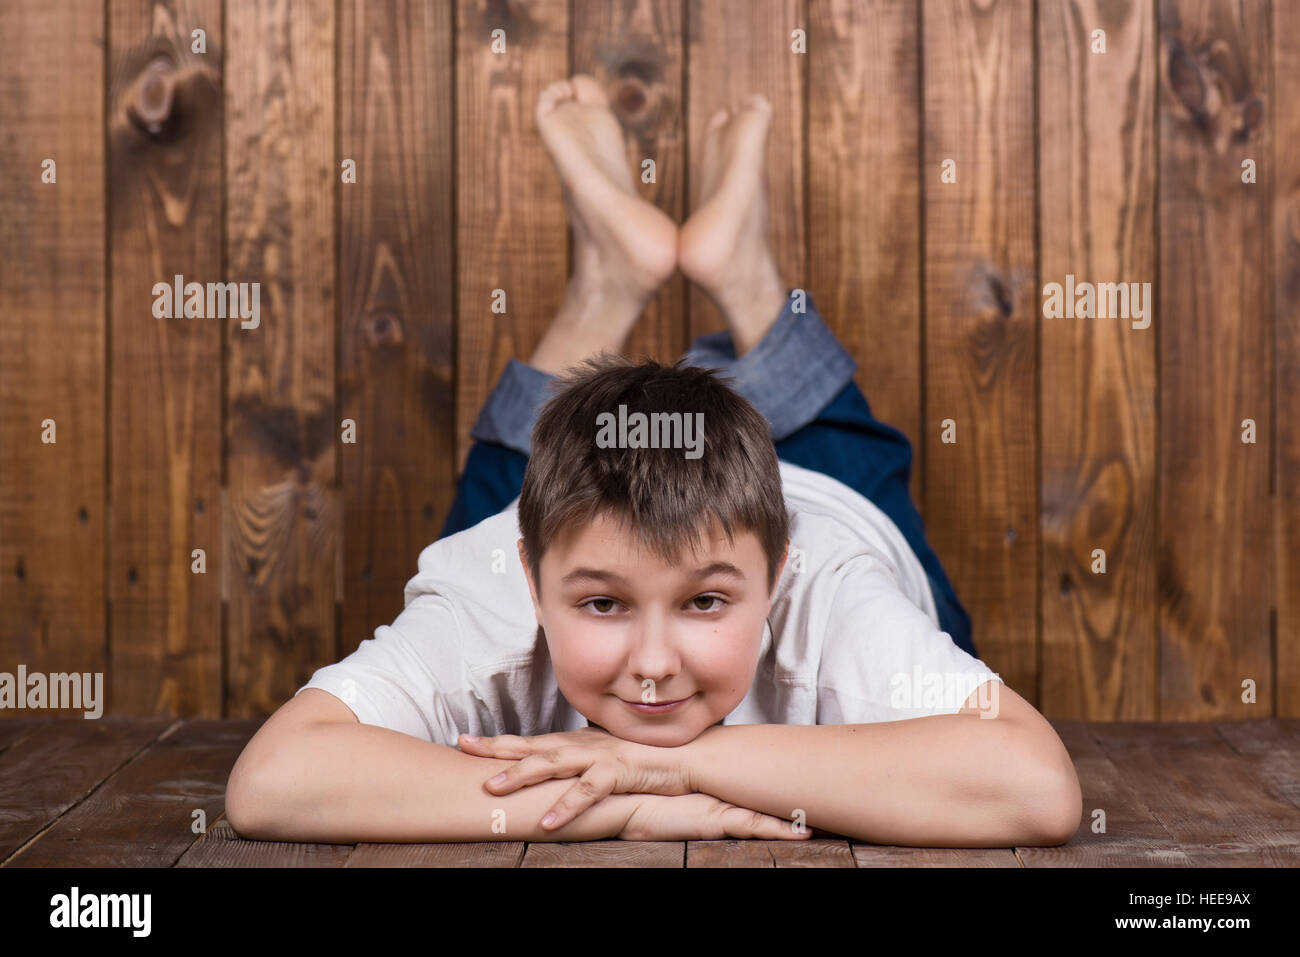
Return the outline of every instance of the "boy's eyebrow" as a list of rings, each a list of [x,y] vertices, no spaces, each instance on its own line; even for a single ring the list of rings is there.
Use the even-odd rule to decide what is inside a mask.
[[[561,585],[568,585],[581,581],[590,581],[605,582],[626,587],[627,581],[615,573],[600,569],[579,567],[561,578]],[[716,575],[724,575],[743,581],[746,577],[734,564],[724,561],[716,561],[688,573],[690,579],[701,579]]]

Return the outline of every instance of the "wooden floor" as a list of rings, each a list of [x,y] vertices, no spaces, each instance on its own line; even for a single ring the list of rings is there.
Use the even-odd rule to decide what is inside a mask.
[[[782,867],[973,866],[977,867],[1300,866],[1300,719],[1207,723],[1117,723],[1053,722],[1075,761],[1084,793],[1084,817],[1078,834],[1065,846],[994,849],[920,849],[869,845],[841,839],[818,839],[803,843],[746,841],[640,843],[619,841],[530,845],[519,842],[411,845],[328,845],[255,842],[239,839],[222,816],[225,783],[236,758],[259,724],[249,720],[174,720],[166,718],[105,718],[94,720],[44,717],[0,720],[0,863],[15,867],[80,866],[264,867],[269,866],[519,866]],[[1104,811],[1105,833],[1093,824]]]

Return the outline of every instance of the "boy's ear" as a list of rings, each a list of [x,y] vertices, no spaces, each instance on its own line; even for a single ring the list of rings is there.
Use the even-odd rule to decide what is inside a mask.
[[[772,589],[774,590],[776,583],[780,581],[789,553],[790,538],[787,538],[773,581]]]
[[[540,619],[539,601],[537,593],[536,584],[533,580],[530,566],[522,537],[517,540],[517,548],[520,559],[529,588],[532,601]]]

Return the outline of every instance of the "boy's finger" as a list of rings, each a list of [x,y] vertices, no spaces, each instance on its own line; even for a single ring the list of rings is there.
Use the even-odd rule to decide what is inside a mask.
[[[545,755],[530,755],[522,758],[509,768],[488,779],[485,784],[494,794],[507,794],[519,788],[552,779],[564,779],[583,773],[591,766],[591,759],[574,752],[555,756]]]
[[[813,836],[812,829],[805,825],[802,830],[796,829],[792,821],[773,818],[777,833],[775,839],[799,841],[809,839]]]
[[[458,745],[462,751],[488,756],[507,758],[521,758],[533,753],[536,749],[527,739],[511,735],[500,736],[470,740],[469,736],[463,734],[458,737]]]
[[[565,825],[612,793],[615,782],[614,776],[589,771],[565,793],[542,819],[541,826],[546,830],[552,830]]]
[[[788,840],[804,840],[811,836],[807,828],[801,834],[795,827],[793,822],[751,810],[746,808],[733,806],[724,812],[728,834],[735,839]]]

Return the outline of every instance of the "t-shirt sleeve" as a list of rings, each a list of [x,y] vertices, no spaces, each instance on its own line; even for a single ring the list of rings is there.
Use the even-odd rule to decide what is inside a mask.
[[[336,663],[317,669],[296,694],[307,688],[317,688],[332,693],[350,707],[361,723],[379,726],[452,747],[456,746],[458,730],[442,688],[460,666],[461,659],[455,615],[444,597],[424,593],[413,599],[392,624],[378,627],[373,637],[362,641],[356,651]]]
[[[979,660],[958,647],[948,634],[902,593],[891,565],[877,557],[864,555],[853,559],[840,569],[840,580],[831,602],[818,673],[818,724],[868,723],[956,713],[975,690],[989,681],[1002,681]],[[980,697],[995,690],[991,684]]]

